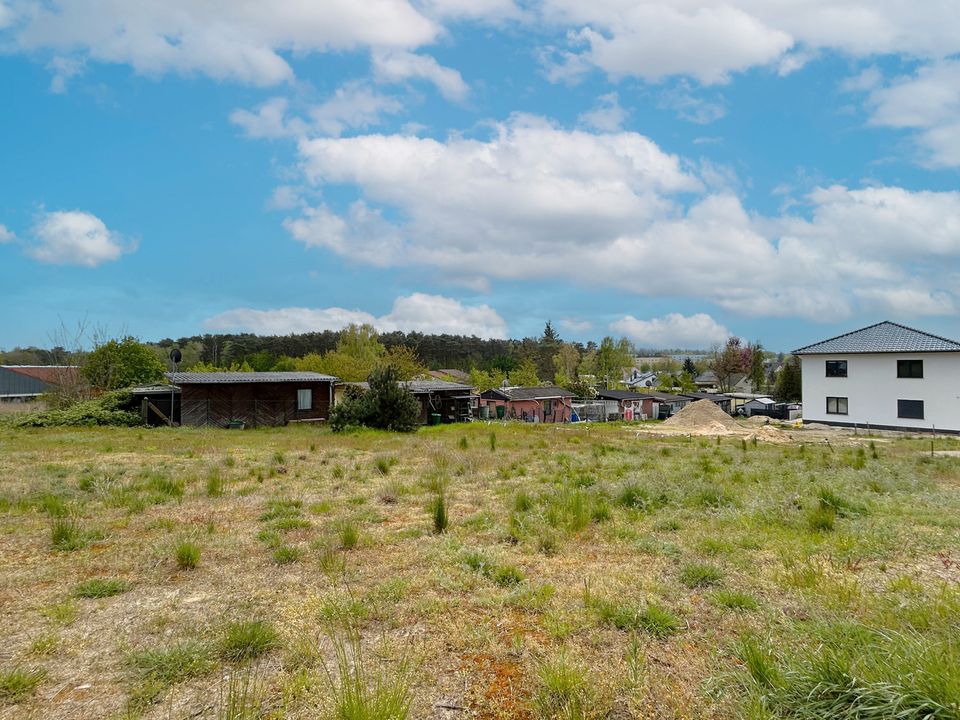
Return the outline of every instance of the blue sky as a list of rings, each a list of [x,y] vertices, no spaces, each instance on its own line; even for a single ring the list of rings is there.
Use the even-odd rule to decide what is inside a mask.
[[[959,338],[957,287],[960,274],[960,15],[952,3],[852,0],[647,0],[521,0],[231,1],[0,0],[0,285],[7,310],[0,321],[0,347],[47,343],[62,323],[155,339],[215,331],[298,332],[372,321],[378,328],[518,337],[538,334],[549,318],[568,340],[625,334],[640,346],[710,347],[732,333],[782,351],[886,318]]]

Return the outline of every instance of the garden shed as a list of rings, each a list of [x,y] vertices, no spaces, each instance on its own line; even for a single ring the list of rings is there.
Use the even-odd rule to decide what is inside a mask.
[[[167,374],[168,380],[181,389],[181,424],[191,426],[232,427],[253,427],[285,425],[290,422],[327,420],[332,404],[335,377],[311,372],[177,372]]]

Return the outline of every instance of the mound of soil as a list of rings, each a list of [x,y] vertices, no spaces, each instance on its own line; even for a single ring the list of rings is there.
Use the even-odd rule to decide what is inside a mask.
[[[737,428],[737,424],[733,418],[723,411],[712,400],[702,399],[687,405],[674,415],[664,421],[663,425],[683,429],[698,431],[708,430],[712,432],[720,429],[729,430]]]

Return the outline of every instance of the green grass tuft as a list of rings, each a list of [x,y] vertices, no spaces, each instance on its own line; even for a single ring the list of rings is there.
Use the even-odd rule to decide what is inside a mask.
[[[200,547],[195,543],[188,541],[183,541],[176,546],[175,553],[175,557],[178,568],[185,570],[190,570],[194,569],[199,565],[201,553]]]
[[[719,589],[711,595],[711,599],[717,606],[735,610],[754,611],[759,608],[759,603],[752,595],[740,591],[723,589]]]
[[[46,676],[46,671],[40,668],[26,669],[18,666],[8,670],[0,670],[0,704],[17,703],[33,693]]]
[[[723,577],[723,573],[721,569],[713,565],[698,563],[688,563],[681,568],[679,579],[682,584],[691,589],[707,587],[718,584]]]
[[[112,578],[93,578],[79,584],[74,588],[73,593],[74,597],[92,599],[105,598],[121,594],[128,591],[132,587],[131,583],[120,579]]]
[[[592,716],[591,712],[594,704],[590,682],[585,671],[562,652],[543,661],[538,668],[538,684],[534,696],[534,704],[538,718],[561,718],[565,720],[583,720]]]
[[[258,657],[268,652],[278,645],[278,636],[272,625],[265,621],[230,622],[223,630],[218,646],[219,654],[223,659],[234,662],[244,661]]]
[[[410,665],[404,658],[388,669],[386,665],[376,668],[371,668],[366,658],[358,635],[351,633],[346,640],[334,637],[333,642],[336,668],[325,667],[328,688],[332,701],[332,717],[336,720],[405,720],[410,716],[412,674]]]
[[[53,547],[57,550],[66,552],[73,551],[83,548],[88,543],[88,537],[77,519],[69,516],[54,517],[51,527],[51,540]]]
[[[182,681],[204,674],[212,669],[213,664],[206,647],[195,641],[187,641],[168,648],[135,652],[130,656],[129,661],[135,673],[137,684],[131,695],[135,704],[144,704],[154,702],[162,692]]]

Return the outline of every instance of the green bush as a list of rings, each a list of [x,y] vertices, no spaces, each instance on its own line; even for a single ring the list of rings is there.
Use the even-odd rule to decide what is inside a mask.
[[[55,409],[15,416],[11,424],[15,427],[97,426],[137,426],[143,424],[140,413],[127,410],[133,398],[127,389],[105,393],[94,399],[77,403],[66,409]]]
[[[414,395],[400,385],[397,369],[389,365],[373,371],[368,378],[369,390],[359,397],[347,397],[331,412],[330,425],[334,431],[342,431],[348,428],[362,426],[400,432],[412,432],[420,425],[421,407]]]

